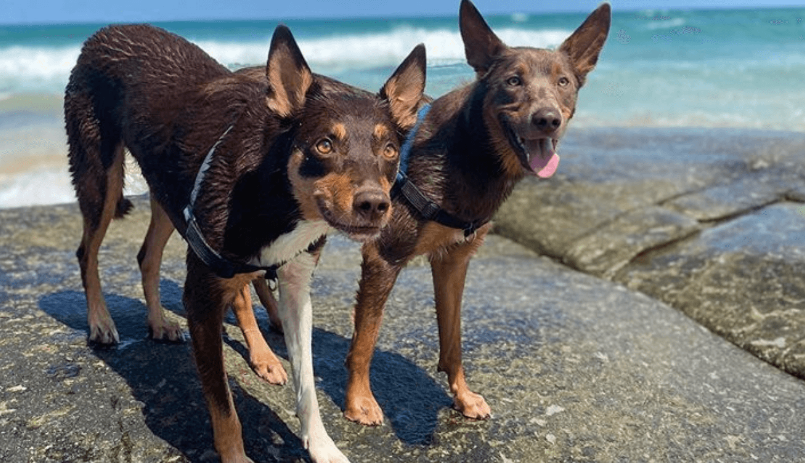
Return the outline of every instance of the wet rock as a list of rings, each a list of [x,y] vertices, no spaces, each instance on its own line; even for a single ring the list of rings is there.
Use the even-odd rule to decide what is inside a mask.
[[[575,241],[562,256],[564,261],[574,267],[597,276],[609,277],[627,264],[642,251],[685,238],[701,228],[697,221],[689,217],[658,206],[651,206],[628,212],[607,223],[603,224],[593,232]]]
[[[495,218],[498,233],[587,273],[615,280],[675,307],[731,341],[788,372],[805,378],[805,329],[801,238],[805,224],[802,203],[805,199],[805,135],[757,131],[674,129],[592,129],[571,131],[562,147],[562,165],[555,179],[524,181]]]
[[[617,280],[680,309],[712,330],[763,359],[801,377],[805,377],[805,357],[802,352],[805,341],[805,242],[805,205],[791,203],[783,203],[769,206],[706,230],[694,239],[683,242],[635,262],[617,276]]]

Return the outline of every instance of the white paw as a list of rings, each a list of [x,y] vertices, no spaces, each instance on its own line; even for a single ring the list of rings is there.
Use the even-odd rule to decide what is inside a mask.
[[[310,442],[309,439],[304,439],[305,445],[308,449],[313,463],[349,463],[348,458],[337,448],[332,440],[329,436],[325,436],[325,438],[316,439],[315,442]]]

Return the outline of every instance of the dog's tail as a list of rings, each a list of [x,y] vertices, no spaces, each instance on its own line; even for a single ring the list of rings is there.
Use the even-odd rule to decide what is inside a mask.
[[[71,74],[66,90],[64,103],[69,165],[73,184],[80,207],[90,233],[104,230],[108,221],[125,216],[134,205],[123,196],[125,148],[117,118],[117,108],[120,98],[118,90],[109,80],[97,75],[96,68],[79,61]]]
[[[114,217],[116,219],[122,218],[130,212],[134,207],[133,203],[128,199],[122,196],[118,200]]]

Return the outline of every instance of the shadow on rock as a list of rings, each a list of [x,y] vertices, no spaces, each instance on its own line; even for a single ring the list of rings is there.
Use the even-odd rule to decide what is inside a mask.
[[[93,354],[124,379],[132,391],[113,391],[112,402],[128,400],[128,394],[141,403],[145,423],[153,433],[180,451],[192,462],[209,461],[213,442],[211,425],[193,360],[190,344],[172,344],[153,342],[146,339],[145,307],[139,300],[108,294],[106,299],[121,336],[121,343],[118,347],[93,349]],[[243,428],[243,436],[247,454],[259,461],[294,461],[308,456],[298,438],[279,417],[266,406],[239,388],[235,382],[230,381]],[[83,293],[75,291],[63,291],[44,296],[39,303],[41,309],[70,328],[86,332],[85,298]]]
[[[152,432],[179,450],[193,461],[200,461],[204,450],[212,448],[212,433],[208,414],[193,361],[191,343],[175,344],[154,342],[147,339],[146,307],[140,300],[113,294],[105,294],[106,301],[119,332],[121,344],[110,348],[96,348],[91,351],[126,381],[135,400],[141,402],[145,422]],[[431,443],[438,421],[438,411],[453,404],[445,390],[427,372],[401,355],[385,351],[376,351],[372,365],[372,388],[388,423],[398,439],[407,444],[424,445]],[[230,381],[242,424],[247,453],[260,461],[274,461],[308,456],[296,434],[267,406]],[[314,327],[313,334],[313,358],[318,388],[327,394],[342,411],[344,406],[347,375],[344,363],[351,339]],[[56,320],[76,331],[87,333],[85,295],[79,291],[62,291],[41,297],[39,307]],[[163,280],[160,286],[165,309],[183,316],[180,286],[173,281]],[[257,314],[260,327],[272,349],[280,356],[288,359],[283,336],[270,329],[264,310],[258,307]],[[248,352],[242,343],[225,335],[225,342],[247,360]],[[356,424],[344,422],[345,433]],[[234,325],[234,318],[230,313],[226,320]]]
[[[372,389],[378,402],[384,413],[385,419],[399,440],[407,444],[424,445],[431,444],[438,421],[438,410],[452,406],[452,398],[446,394],[443,386],[439,384],[424,370],[401,355],[386,351],[375,351],[371,367]],[[347,371],[344,364],[351,340],[337,334],[314,327],[312,336],[314,369],[318,388],[326,393],[342,412],[345,405],[345,390],[347,379]],[[258,323],[273,351],[279,356],[287,360],[288,356],[283,337],[270,328],[267,317],[258,314]],[[238,341],[230,338],[225,338],[227,344],[248,360],[248,352],[245,346]],[[359,426],[350,422],[349,426]],[[263,312],[258,306],[257,312]]]

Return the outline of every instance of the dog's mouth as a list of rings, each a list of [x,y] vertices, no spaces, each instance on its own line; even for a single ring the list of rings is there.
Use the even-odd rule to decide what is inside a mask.
[[[559,140],[551,137],[533,138],[527,138],[519,135],[512,125],[507,117],[503,116],[501,120],[511,146],[515,152],[522,166],[527,173],[543,178],[549,178],[556,172],[560,159],[556,151]]]
[[[323,217],[329,226],[345,234],[352,240],[360,242],[365,242],[377,237],[380,233],[381,229],[381,225],[358,225],[353,223],[349,223],[337,217],[336,214],[329,209],[320,205],[319,209]]]
[[[551,138],[526,139],[511,132],[510,138],[514,138],[516,148],[519,148],[518,158],[525,169],[530,173],[541,178],[549,178],[556,172],[560,159],[556,151],[558,140]]]
[[[360,242],[366,242],[379,236],[380,231],[380,227],[356,226],[352,225],[342,224],[337,225],[330,223],[333,227],[347,235],[352,240]]]

